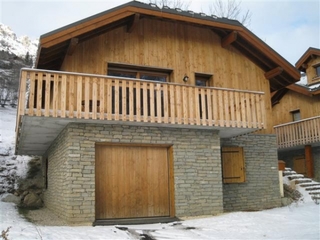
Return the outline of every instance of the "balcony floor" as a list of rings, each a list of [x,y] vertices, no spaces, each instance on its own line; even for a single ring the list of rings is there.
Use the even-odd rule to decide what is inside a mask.
[[[19,141],[17,141],[16,150],[16,154],[23,155],[36,155],[40,156],[44,154],[61,131],[70,123],[79,123],[104,124],[111,124],[115,125],[119,124],[123,125],[146,126],[152,127],[171,128],[207,129],[214,131],[219,131],[219,136],[222,138],[229,138],[249,133],[258,130],[258,128],[241,128],[219,127],[192,125],[153,123],[120,121],[96,120],[88,119],[88,120],[72,118],[61,118],[45,117],[27,116],[25,115],[20,117],[22,117],[18,135]]]

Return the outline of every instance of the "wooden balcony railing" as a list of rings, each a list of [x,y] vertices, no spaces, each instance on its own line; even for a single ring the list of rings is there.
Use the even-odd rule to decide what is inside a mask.
[[[314,117],[294,122],[278,125],[274,127],[277,137],[278,148],[287,148],[302,145],[306,145],[318,142],[320,142],[320,116],[316,116],[318,117]]]
[[[264,93],[254,92],[208,87],[200,87],[170,83],[157,82],[97,75],[38,70],[32,69],[22,69],[21,72],[19,101],[17,123],[18,125],[22,115],[66,118],[91,119],[117,121],[145,122],[152,123],[208,126],[265,129]]]

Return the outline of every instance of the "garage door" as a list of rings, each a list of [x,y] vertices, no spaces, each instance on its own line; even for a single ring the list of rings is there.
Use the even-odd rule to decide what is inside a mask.
[[[170,148],[167,146],[148,146],[126,145],[112,145],[96,144],[96,219],[112,219],[131,218],[173,216],[173,186],[171,180],[173,178]]]

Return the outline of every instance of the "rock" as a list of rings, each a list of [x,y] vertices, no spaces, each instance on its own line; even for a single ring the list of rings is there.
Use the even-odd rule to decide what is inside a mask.
[[[30,193],[26,195],[24,199],[22,204],[24,207],[33,208],[39,208],[43,206],[43,204],[41,198],[36,194],[32,192],[30,192]]]
[[[293,201],[292,199],[287,197],[283,197],[282,199],[281,197],[281,204],[282,206],[286,206],[290,205]]]
[[[3,198],[2,199],[1,201],[4,202],[9,202],[17,204],[17,205],[20,204],[21,200],[20,197],[16,196],[12,194],[9,194]]]

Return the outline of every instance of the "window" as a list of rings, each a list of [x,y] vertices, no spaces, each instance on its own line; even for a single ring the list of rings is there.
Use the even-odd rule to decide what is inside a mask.
[[[195,85],[198,86],[210,86],[210,81],[212,77],[212,75],[208,74],[204,74],[196,73],[195,76]]]
[[[153,68],[141,66],[128,65],[120,64],[109,63],[108,66],[108,70],[107,75],[118,77],[133,78],[155,81],[165,82],[169,82],[169,78],[172,71],[171,69],[167,69]]]
[[[320,77],[320,65],[316,66],[315,65],[316,77]]]
[[[241,183],[245,182],[245,170],[244,159],[243,148],[241,147],[222,147],[221,152],[222,163],[223,177],[223,182],[226,183]]]
[[[168,82],[172,69],[167,69],[153,68],[141,66],[129,65],[113,63],[108,63],[108,69],[107,73],[109,76],[142,79],[145,80],[161,82]],[[146,99],[144,99],[143,89],[140,89],[140,110],[141,114],[147,114],[149,117],[151,114],[151,110],[150,106],[157,106],[158,102],[155,92],[154,93],[154,100],[150,100],[151,93],[149,89],[147,89]],[[119,103],[119,114],[129,114],[129,108],[130,104],[129,99],[130,99],[129,94],[130,96],[129,88],[126,88],[125,98],[126,108],[122,109],[123,98],[123,94],[122,87],[119,87],[119,95],[118,99]],[[154,110],[156,116],[164,116],[164,102],[162,90],[161,91],[161,97],[160,102],[161,108],[160,112],[156,107]],[[113,85],[112,90],[112,113],[115,113],[115,90]],[[133,88],[133,103],[130,103],[135,106],[139,105],[136,101],[137,90]],[[148,105],[144,107],[143,101],[146,100]],[[134,108],[134,115],[137,115],[137,110],[138,109]]]
[[[291,111],[292,116],[292,120],[294,121],[298,121],[301,120],[300,110],[293,110],[295,111]]]

